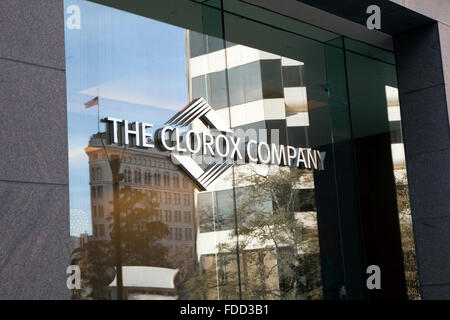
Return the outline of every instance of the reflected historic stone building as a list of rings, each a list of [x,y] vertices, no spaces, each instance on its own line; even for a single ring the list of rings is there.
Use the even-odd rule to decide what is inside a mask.
[[[120,198],[120,208],[122,215],[121,231],[123,244],[122,256],[138,254],[138,250],[131,244],[126,242],[139,241],[135,238],[127,239],[127,229],[132,227],[132,232],[136,234],[142,233],[143,237],[150,237],[149,241],[154,241],[161,251],[157,251],[161,255],[153,257],[164,267],[179,268],[181,277],[195,273],[195,225],[193,195],[193,184],[172,163],[166,154],[153,150],[135,148],[127,150],[122,147],[109,145],[105,148],[100,139],[105,135],[94,134],[91,139],[88,146],[85,150],[89,158],[92,224],[92,241],[98,241],[111,242],[113,235],[113,179],[109,163],[110,159],[116,155],[120,157],[120,169],[121,179],[119,183],[121,191]],[[159,234],[154,240],[147,234],[152,232]],[[156,228],[144,228],[144,224],[153,224]]]

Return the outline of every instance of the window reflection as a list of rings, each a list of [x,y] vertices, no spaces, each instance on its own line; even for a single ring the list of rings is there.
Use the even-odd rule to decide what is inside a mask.
[[[400,107],[398,89],[390,86],[386,86],[386,94],[392,146],[392,153],[396,186],[397,203],[399,214],[400,228],[402,241],[403,255],[405,267],[405,275],[409,299],[414,300],[420,299],[418,274],[416,261],[414,237],[413,233],[412,218],[411,214],[405,156],[401,125]]]
[[[92,24],[78,34],[67,33],[67,42],[71,211],[83,213],[88,228],[74,235],[73,261],[81,267],[83,279],[82,291],[74,291],[73,299],[346,299],[347,284],[343,269],[360,267],[356,251],[360,244],[355,241],[344,241],[360,231],[352,219],[360,214],[354,193],[358,186],[354,178],[352,140],[348,111],[349,107],[342,50],[298,37],[301,46],[295,43],[287,51],[306,58],[297,60],[210,35],[205,25],[204,33],[175,26],[84,1],[85,11],[97,15],[110,23],[107,28],[91,16]],[[109,144],[103,117],[115,117],[132,121],[148,121],[158,128],[189,102],[200,96],[207,100],[219,117],[235,131],[254,132],[252,137],[272,143],[302,147],[316,147],[327,152],[327,166],[325,174],[294,168],[248,163],[234,166],[203,192],[197,190],[191,179],[173,164],[168,153],[146,148]],[[409,204],[397,93],[394,87],[386,86],[387,107],[390,133],[405,260],[414,261],[414,249],[411,245]],[[100,95],[98,106],[86,109],[84,104],[96,94]],[[190,129],[207,130],[203,123],[195,120]],[[208,22],[222,29],[222,20]],[[344,254],[351,257],[344,266]],[[342,230],[350,230],[353,234],[341,234]]]
[[[144,150],[140,153],[135,150],[124,151],[119,147],[103,147],[106,143],[105,134],[94,134],[86,150],[91,168],[95,168],[108,173],[102,181],[102,185],[98,185],[95,179],[90,180],[97,195],[91,198],[93,234],[79,252],[92,263],[93,269],[88,268],[87,278],[92,279],[106,277],[105,270],[115,268],[117,260],[114,245],[117,240],[115,231],[117,227],[114,212],[113,176],[110,167],[110,161],[116,154],[120,159],[120,180],[119,184],[121,261],[123,276],[125,298],[135,298],[138,294],[140,299],[154,297],[177,298],[175,287],[163,291],[140,284],[138,290],[126,288],[126,281],[145,281],[145,277],[155,278],[152,273],[163,268],[167,274],[176,275],[179,281],[192,276],[197,268],[194,254],[195,240],[194,208],[191,200],[194,194],[193,183],[185,183],[182,188],[179,182],[182,174],[170,161],[168,157],[160,152]],[[92,298],[113,298],[117,296],[116,284],[107,283],[108,278],[103,280],[104,289],[90,292]],[[154,171],[156,176],[163,176],[164,183],[162,187],[142,182],[141,172],[145,172],[148,179]],[[162,192],[164,193],[164,202],[160,201]],[[185,203],[181,204],[181,195]],[[174,279],[165,279],[170,282]],[[184,215],[182,220],[182,210]]]

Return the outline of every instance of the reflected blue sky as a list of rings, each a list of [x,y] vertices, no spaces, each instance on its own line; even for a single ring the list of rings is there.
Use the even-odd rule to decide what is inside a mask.
[[[68,114],[70,204],[71,214],[71,235],[77,235],[82,232],[91,233],[89,173],[88,157],[84,151],[91,135],[98,131],[97,110],[102,118],[107,116],[136,121],[152,123],[155,128],[159,127],[188,102],[187,87],[185,39],[185,30],[171,25],[82,0],[64,0],[66,22],[69,15],[66,8],[71,5],[78,5],[81,10],[81,29],[65,29]],[[85,110],[84,103],[93,98],[99,90],[100,96],[100,108],[94,107]]]

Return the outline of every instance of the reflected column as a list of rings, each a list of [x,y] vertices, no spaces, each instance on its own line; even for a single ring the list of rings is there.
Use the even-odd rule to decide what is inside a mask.
[[[116,155],[112,155],[109,163],[111,169],[113,180],[113,207],[114,231],[115,235],[114,240],[114,245],[116,262],[116,266],[117,294],[117,300],[123,300],[123,287],[122,268],[121,245],[121,229],[120,231],[121,223],[120,205],[119,192],[119,184],[121,179],[120,170],[120,156]]]

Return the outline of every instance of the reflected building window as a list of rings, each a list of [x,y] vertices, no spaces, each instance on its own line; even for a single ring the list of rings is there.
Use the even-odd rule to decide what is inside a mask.
[[[124,181],[127,183],[131,183],[132,181],[131,172],[130,168],[127,167],[124,171]]]
[[[102,169],[101,167],[97,167],[96,170],[96,180],[101,180],[102,178]]]
[[[188,190],[190,185],[188,180],[184,177],[183,178],[183,190],[187,191]]]
[[[99,233],[99,237],[103,238],[104,236],[105,238],[105,228],[104,224],[102,224],[98,225],[99,229],[98,228]]]
[[[98,186],[97,189],[97,195],[98,199],[102,199],[103,197],[103,186]]]
[[[174,175],[173,178],[173,187],[179,189],[180,187],[180,182],[179,177],[178,175]]]
[[[190,228],[185,228],[185,240],[192,240],[192,229]]]
[[[146,171],[144,175],[144,183],[147,185],[151,185],[151,173],[148,171]]]
[[[182,228],[176,228],[176,235],[175,240],[182,240]],[[178,246],[177,249],[179,249]]]
[[[184,205],[190,205],[191,201],[191,198],[189,194],[185,194],[184,193],[183,198]]]
[[[162,193],[159,191],[157,191],[156,196],[156,202],[157,204],[161,204],[162,202]]]
[[[165,221],[167,222],[171,222],[172,220],[172,211],[170,210],[166,210],[165,213]]]
[[[141,182],[141,171],[137,169],[136,169],[134,173],[135,177],[134,178],[136,184],[140,184]]]
[[[186,223],[190,223],[191,221],[191,213],[189,212],[184,212],[185,219],[184,222]]]
[[[160,186],[161,184],[161,176],[159,172],[160,171],[156,171],[154,175],[154,182],[155,186]]]
[[[175,210],[177,211],[174,211],[175,218],[174,221],[177,222],[181,222],[181,211]]]
[[[170,205],[171,203],[171,193],[169,192],[165,192],[164,195],[165,200],[164,203]]]
[[[170,177],[168,173],[165,173],[164,176],[164,187],[170,187]]]
[[[180,205],[181,203],[181,197],[179,193],[175,193],[174,195],[175,199],[175,205]]]

